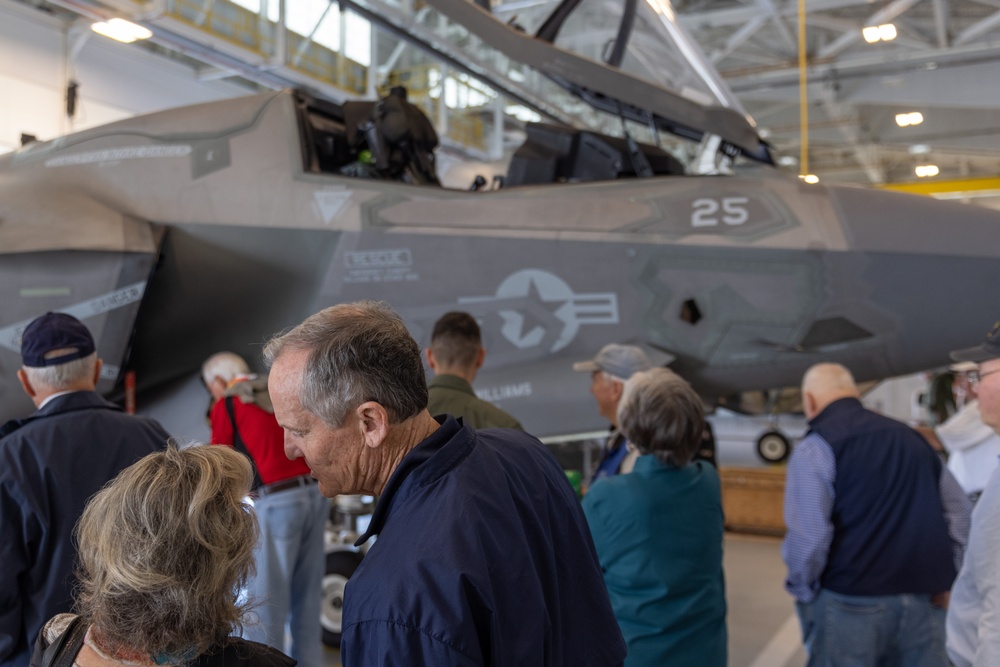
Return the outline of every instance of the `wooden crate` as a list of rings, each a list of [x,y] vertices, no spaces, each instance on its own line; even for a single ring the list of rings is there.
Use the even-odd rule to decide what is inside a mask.
[[[785,531],[783,516],[783,503],[786,469],[783,465],[764,468],[721,468],[720,473],[723,505],[725,516],[725,525],[728,530],[756,534],[782,536]]]

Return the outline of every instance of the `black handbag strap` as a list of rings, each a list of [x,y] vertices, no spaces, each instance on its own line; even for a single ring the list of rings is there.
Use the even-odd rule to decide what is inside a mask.
[[[263,484],[255,462],[240,434],[236,422],[234,404],[235,396],[227,396],[224,400],[233,431],[233,448],[248,458],[253,469],[253,477],[252,490],[255,491]]]
[[[82,617],[76,615],[61,635],[43,651],[40,667],[73,667],[74,661],[83,644],[87,629],[87,625],[82,622]]]

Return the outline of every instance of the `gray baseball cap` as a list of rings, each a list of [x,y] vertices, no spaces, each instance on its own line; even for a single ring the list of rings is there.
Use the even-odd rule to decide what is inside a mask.
[[[967,348],[951,352],[950,356],[953,360],[958,362],[967,361],[979,363],[1000,357],[1000,320],[995,322],[982,344],[971,348]]]
[[[603,371],[615,377],[627,380],[634,373],[651,369],[654,365],[642,349],[633,345],[623,345],[612,343],[603,347],[593,359],[574,363],[573,370],[583,372]]]

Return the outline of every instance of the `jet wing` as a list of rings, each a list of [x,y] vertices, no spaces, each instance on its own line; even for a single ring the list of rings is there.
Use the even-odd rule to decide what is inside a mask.
[[[22,179],[8,169],[1,180],[4,194],[0,201],[0,302],[4,305],[0,324],[0,387],[0,420],[30,414],[34,406],[13,379],[20,364],[20,340],[23,330],[35,317],[49,310],[69,313],[81,319],[93,333],[99,355],[105,362],[97,388],[106,393],[116,386],[128,352],[134,322],[158,253],[162,230],[82,191]]]

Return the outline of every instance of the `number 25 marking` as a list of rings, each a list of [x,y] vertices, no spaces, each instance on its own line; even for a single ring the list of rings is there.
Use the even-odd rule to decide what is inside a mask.
[[[747,206],[749,202],[749,197],[728,197],[720,199],[700,198],[693,201],[692,208],[691,223],[692,227],[704,227],[717,226],[720,220],[727,225],[735,226],[745,224],[749,218]]]

